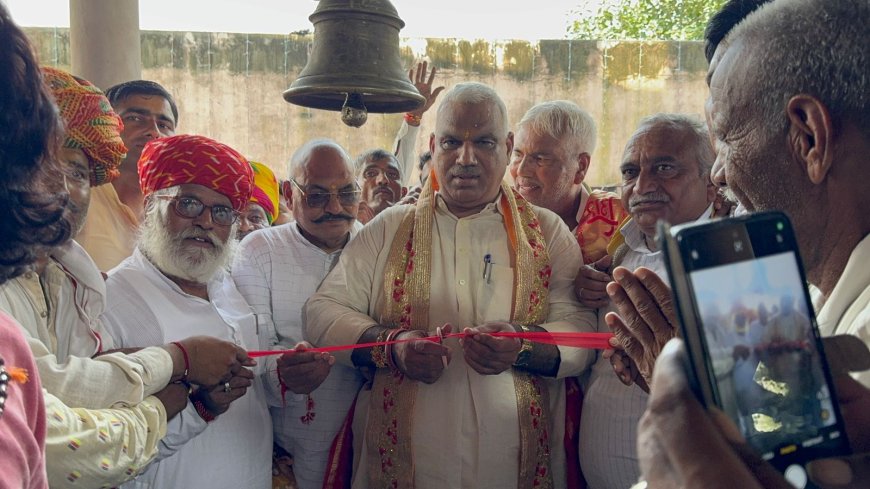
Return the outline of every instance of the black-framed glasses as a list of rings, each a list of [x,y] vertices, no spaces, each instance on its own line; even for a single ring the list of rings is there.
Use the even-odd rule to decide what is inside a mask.
[[[341,206],[345,207],[354,205],[359,202],[361,194],[361,190],[358,183],[354,182],[355,189],[350,191],[346,190],[335,192],[323,192],[321,191],[307,192],[296,182],[294,178],[289,178],[290,182],[300,191],[308,206],[314,208],[322,208],[327,206],[332,196],[336,196]]]
[[[223,226],[229,226],[236,222],[239,217],[240,213],[228,206],[222,205],[206,205],[197,198],[188,196],[159,196],[160,199],[172,201],[172,206],[177,215],[184,218],[193,219],[199,217],[207,208],[210,212],[212,220],[215,224]]]

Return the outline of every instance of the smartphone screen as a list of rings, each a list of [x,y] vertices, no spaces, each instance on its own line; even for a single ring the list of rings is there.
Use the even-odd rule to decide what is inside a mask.
[[[810,314],[793,253],[786,252],[756,259],[694,271],[689,274],[695,292],[714,379],[714,389],[719,405],[736,423],[749,443],[762,453],[764,458],[771,459],[777,450],[799,440],[804,447],[810,447],[832,437],[839,437],[833,403],[825,378],[810,319]]]
[[[694,345],[702,345],[701,356],[694,352],[696,369],[701,365],[707,370],[695,378],[707,379],[713,402],[733,420],[749,443],[766,459],[783,471],[789,465],[824,456],[846,453],[848,446],[833,393],[794,237],[787,219],[779,212],[727,220],[674,230],[685,272],[685,288],[691,295],[695,331],[684,331],[684,335],[695,336]],[[686,297],[678,297],[677,302],[685,305]]]

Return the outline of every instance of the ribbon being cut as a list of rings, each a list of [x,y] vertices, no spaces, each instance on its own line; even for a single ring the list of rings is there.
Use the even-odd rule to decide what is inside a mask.
[[[609,343],[612,333],[580,333],[558,332],[495,332],[491,336],[508,337],[535,342],[560,346],[603,350],[612,348]],[[419,340],[426,340],[438,343],[447,338],[465,338],[467,333],[449,333],[439,336],[417,337],[378,342],[361,343],[317,348],[310,348],[303,351],[310,352],[331,352],[361,348],[366,348],[391,345]],[[290,353],[303,350],[275,350],[271,351],[249,351],[248,355],[253,358]]]

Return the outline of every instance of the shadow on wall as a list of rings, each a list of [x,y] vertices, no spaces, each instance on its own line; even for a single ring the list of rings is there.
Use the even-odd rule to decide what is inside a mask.
[[[404,39],[401,53],[403,60],[409,68],[416,59],[425,57],[440,70],[435,83],[451,86],[462,81],[479,81],[493,86],[505,99],[511,121],[516,122],[531,105],[545,100],[568,99],[589,110],[599,125],[598,145],[586,181],[596,187],[616,183],[623,146],[641,117],[657,112],[681,112],[702,115],[706,92],[704,77],[707,69],[702,42],[609,42],[558,40],[543,40],[536,43],[514,40]],[[286,163],[293,151],[307,139],[330,136],[346,147],[353,156],[373,147],[390,148],[402,120],[401,114],[370,114],[368,122],[358,130],[341,124],[338,113],[314,110],[285,103],[281,95],[306,64],[310,35],[289,34],[285,36],[221,33],[142,31],[143,77],[163,84],[175,96],[180,112],[180,132],[206,135],[230,144],[245,154],[272,167],[281,176],[286,175]],[[32,41],[43,64],[69,69],[69,29],[51,28],[29,28],[24,30]],[[418,151],[426,151],[434,122],[434,110],[423,119]]]

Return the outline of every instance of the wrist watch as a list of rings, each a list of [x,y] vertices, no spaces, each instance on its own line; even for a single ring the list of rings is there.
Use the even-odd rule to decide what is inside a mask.
[[[531,360],[533,349],[533,343],[526,339],[522,339],[522,345],[519,351],[513,366],[521,368],[528,366]],[[525,333],[530,332],[529,328],[523,325],[519,325],[520,332]]]

